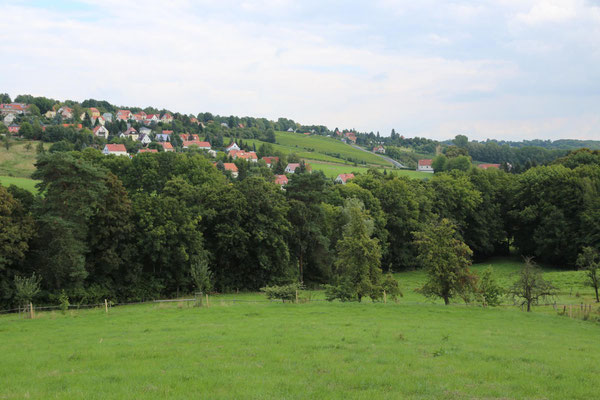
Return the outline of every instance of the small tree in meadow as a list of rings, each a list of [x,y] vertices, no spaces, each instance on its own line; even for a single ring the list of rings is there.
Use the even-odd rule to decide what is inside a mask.
[[[395,301],[399,297],[403,297],[403,294],[399,286],[398,282],[391,273],[387,273],[382,283],[382,287],[388,297]]]
[[[531,257],[526,257],[525,262],[518,275],[518,279],[513,285],[510,292],[515,302],[522,306],[527,305],[527,312],[531,312],[531,305],[538,304],[540,299],[544,299],[555,296],[557,289],[549,282],[543,279],[542,275],[542,271],[535,263]]]
[[[191,272],[192,279],[197,290],[201,292],[206,293],[212,289],[212,273],[210,270],[206,261],[202,260],[203,261],[197,261],[191,264],[190,272]]]
[[[16,275],[14,278],[15,290],[15,299],[18,303],[19,307],[25,309],[33,299],[40,291],[40,286],[41,278],[34,273],[29,277],[24,277]]]
[[[470,271],[471,259],[472,251],[460,238],[453,223],[447,219],[443,219],[426,225],[422,231],[414,232],[415,242],[419,252],[417,259],[419,263],[427,272],[428,280],[418,291],[427,297],[441,297],[448,306],[451,298],[458,296],[468,300],[470,293],[474,293],[476,278]]]
[[[478,288],[483,301],[483,306],[495,306],[499,305],[503,292],[494,275],[493,270],[491,266],[488,266],[482,273],[479,279]]]
[[[600,253],[595,249],[591,247],[584,247],[577,260],[577,265],[586,272],[587,279],[586,284],[594,288],[595,292],[596,302],[600,302],[599,294],[600,278]]]

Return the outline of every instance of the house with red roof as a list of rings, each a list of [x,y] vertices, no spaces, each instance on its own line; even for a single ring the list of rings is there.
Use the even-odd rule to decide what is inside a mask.
[[[290,163],[286,166],[285,171],[285,173],[288,173],[293,174],[297,168],[300,168],[300,164],[298,163]]]
[[[118,110],[116,115],[116,119],[118,120],[122,120],[127,121],[131,119],[132,118],[132,114],[130,110]]]
[[[173,120],[173,118],[171,114],[170,113],[166,113],[161,117],[161,121],[165,123],[171,123]]]
[[[385,154],[385,148],[381,145],[379,145],[373,148],[373,152],[376,153]]]
[[[121,133],[119,136],[123,138],[127,138],[128,137],[132,139],[133,140],[138,140],[139,136],[139,135],[138,131],[134,128],[133,127],[129,127],[126,131]]]
[[[65,119],[69,119],[73,118],[73,109],[69,107],[65,106],[58,108],[57,113],[59,114]]]
[[[89,109],[92,120],[93,119],[100,117],[100,112],[97,108],[93,107],[90,107]]]
[[[284,185],[288,184],[288,179],[286,175],[275,175],[275,179],[274,183],[283,187]]]
[[[243,159],[248,160],[254,162],[258,162],[258,158],[256,153],[252,151],[248,152],[247,152],[243,150],[232,150],[228,153],[234,160],[240,158],[238,159]]]
[[[7,114],[26,114],[30,106],[23,103],[6,103],[4,104],[0,104],[0,114],[6,115]]]
[[[201,124],[200,123],[197,118],[193,117],[191,119],[190,117],[190,122],[195,124],[197,125]]]
[[[418,160],[417,171],[428,172],[434,172],[432,165],[432,159],[420,159],[422,160]]]
[[[99,137],[108,138],[109,134],[109,132],[107,128],[106,128],[102,125],[97,125],[99,126],[94,127],[92,131],[95,136]]]
[[[279,162],[279,157],[262,157],[262,160],[264,160],[267,166],[267,167],[271,168],[274,165]]]
[[[124,156],[128,156],[128,154],[125,145],[121,144],[106,144],[102,152],[103,154],[107,155],[114,154],[112,155]]]
[[[191,147],[194,146],[202,150],[210,150],[211,146],[209,142],[196,140],[185,140],[184,139],[182,148],[187,149]]]
[[[143,148],[138,151],[138,155],[140,153],[158,153],[158,150],[156,149]]]
[[[20,129],[20,126],[14,123],[13,123],[8,126],[8,132],[14,134],[18,134]]]
[[[237,178],[239,173],[237,166],[233,163],[223,163],[224,170],[226,171],[230,171],[233,178]],[[213,163],[214,166],[217,166],[217,163]]]
[[[500,169],[501,165],[499,164],[479,164],[478,167],[486,170],[490,168]]]
[[[239,151],[240,149],[240,148],[235,142],[231,142],[226,148],[225,151],[228,153],[233,150],[235,151]]]
[[[147,114],[145,119],[145,123],[148,124],[155,124],[159,122],[160,120],[160,118],[158,114]]]
[[[173,152],[175,151],[171,143],[169,142],[160,142],[159,144],[162,146],[165,152]]]
[[[348,173],[350,174],[340,174],[336,177],[335,182],[335,183],[344,184],[344,186],[347,182],[355,177],[353,173]]]

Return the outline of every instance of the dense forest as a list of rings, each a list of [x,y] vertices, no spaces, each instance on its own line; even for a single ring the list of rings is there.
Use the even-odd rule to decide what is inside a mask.
[[[248,163],[244,174],[235,179],[223,173],[200,152],[140,154],[133,158],[102,155],[97,149],[87,148],[82,151],[40,152],[34,177],[40,180],[38,196],[13,186],[0,188],[0,303],[3,308],[14,306],[16,285],[27,279],[39,281],[42,289],[38,301],[55,302],[65,293],[73,302],[89,303],[108,298],[118,301],[144,300],[194,291],[194,271],[205,270],[215,291],[255,290],[269,284],[283,284],[300,281],[309,286],[331,283],[342,265],[344,247],[369,245],[369,255],[386,272],[422,267],[416,239],[441,221],[450,221],[458,239],[469,247],[477,260],[514,251],[563,268],[573,268],[583,247],[600,248],[600,151],[575,151],[546,166],[533,167],[518,175],[495,169],[483,170],[476,168],[437,173],[427,180],[413,180],[371,170],[345,185],[335,185],[320,173],[297,170],[283,190],[273,182],[273,171],[260,163]]]

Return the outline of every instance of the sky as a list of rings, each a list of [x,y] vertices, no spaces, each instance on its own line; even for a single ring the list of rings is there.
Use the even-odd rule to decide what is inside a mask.
[[[462,133],[473,139],[600,139],[600,0],[372,0],[368,1],[306,0],[185,1],[65,0],[0,0],[3,17],[0,33],[0,93],[41,95],[61,100],[100,99],[119,105],[165,108],[175,112],[264,117],[271,119],[286,117],[305,124],[317,124],[389,135],[392,128],[408,137],[420,136],[443,140]]]

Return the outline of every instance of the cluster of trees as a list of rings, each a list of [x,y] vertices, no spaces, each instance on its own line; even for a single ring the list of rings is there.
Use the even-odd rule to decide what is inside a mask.
[[[329,284],[329,296],[343,299],[380,298],[383,290],[393,294],[395,289],[384,273],[412,268],[442,269],[439,250],[445,243],[451,254],[443,253],[448,267],[507,252],[511,246],[537,260],[567,267],[598,262],[591,256],[581,258],[585,248],[600,248],[600,153],[578,150],[553,165],[533,168],[518,176],[498,170],[456,170],[421,181],[371,171],[344,185],[335,185],[321,173],[300,172],[291,176],[285,191],[273,183],[273,170],[263,165],[238,161],[242,172],[236,180],[216,169],[210,160],[198,152],[142,154],[133,158],[105,156],[91,147],[79,152],[41,153],[34,177],[40,180],[41,195],[35,196],[14,186],[0,188],[0,305],[15,305],[17,283],[27,279],[40,280],[39,300],[57,302],[63,291],[74,302],[92,302],[106,297],[121,301],[147,299],[187,292],[208,279],[215,291],[255,290],[267,285],[300,282],[307,284]],[[422,291],[450,299],[454,294],[467,293],[470,281],[456,270],[447,288],[439,278]]]

